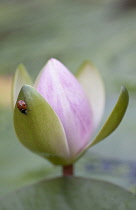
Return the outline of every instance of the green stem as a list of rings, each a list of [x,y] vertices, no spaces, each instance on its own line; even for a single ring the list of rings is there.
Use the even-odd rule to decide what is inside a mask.
[[[63,176],[73,176],[74,172],[74,169],[72,163],[71,165],[63,166]]]

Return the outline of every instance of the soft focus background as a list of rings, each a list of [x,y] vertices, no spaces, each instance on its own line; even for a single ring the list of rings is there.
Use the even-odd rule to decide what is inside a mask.
[[[85,59],[90,59],[99,70],[105,82],[107,97],[105,113],[102,122],[106,119],[113,107],[119,94],[120,86],[124,85],[128,88],[130,95],[130,103],[126,114],[119,128],[109,137],[104,141],[90,149],[86,154],[76,165],[76,175],[88,177],[93,177],[110,181],[126,188],[134,192],[136,188],[136,89],[136,1],[128,0],[57,0],[0,0],[0,195],[3,195],[22,186],[32,183],[44,178],[49,178],[61,175],[61,167],[55,167],[45,160],[30,152],[21,145],[17,139],[14,130],[12,122],[11,95],[11,81],[16,68],[19,63],[23,63],[26,67],[34,80],[39,71],[50,57],[54,57],[58,59],[68,67],[73,73]]]

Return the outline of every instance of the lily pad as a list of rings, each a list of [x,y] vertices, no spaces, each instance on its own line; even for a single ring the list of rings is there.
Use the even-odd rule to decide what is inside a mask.
[[[78,210],[82,209],[95,210],[93,209],[102,210],[130,210],[134,210],[136,205],[136,199],[135,195],[127,191],[122,188],[115,185],[107,182],[90,179],[79,178],[75,177],[62,177],[49,180],[45,180],[38,183],[22,189],[12,193],[0,200],[0,210],[8,210],[12,209],[23,210],[21,209],[29,210],[33,209],[34,210],[54,210],[58,210],[63,209],[67,210],[71,209]]]

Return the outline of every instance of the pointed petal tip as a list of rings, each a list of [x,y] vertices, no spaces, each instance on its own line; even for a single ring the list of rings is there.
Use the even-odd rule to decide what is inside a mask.
[[[92,65],[90,66],[95,67],[92,61],[91,61],[87,59],[87,60],[84,61],[82,65]]]
[[[51,58],[47,61],[47,65],[49,63],[62,63],[60,61],[55,58],[51,57],[53,58]]]
[[[126,87],[122,85],[121,87],[121,91],[125,91],[128,95],[128,91]]]
[[[124,95],[124,96],[126,103],[126,108],[128,106],[129,100],[129,95],[128,91],[126,87],[122,85],[120,89],[120,94]],[[122,97],[123,97],[123,96],[122,95]]]
[[[57,59],[52,57],[52,58],[49,59],[49,61],[55,61],[53,60],[58,61]]]
[[[82,73],[83,69],[88,68],[86,67],[90,67],[96,70],[97,72],[97,69],[93,63],[93,62],[88,59],[86,60],[84,60],[81,65],[80,65],[78,70],[75,75],[76,75],[77,78],[79,74]]]
[[[50,58],[45,65],[44,68],[49,66],[52,65],[52,67],[60,69],[63,68],[68,70],[70,73],[71,71],[70,72],[69,69],[59,60],[55,58]]]
[[[16,101],[20,90],[24,84],[32,84],[32,82],[31,78],[28,73],[24,65],[23,64],[19,64],[17,68],[13,78],[12,93],[12,106],[14,107]]]
[[[17,69],[21,68],[25,68],[24,64],[23,63],[19,63],[21,64],[18,64]]]
[[[122,90],[120,91],[126,91],[127,90],[125,86],[122,85],[120,89]]]

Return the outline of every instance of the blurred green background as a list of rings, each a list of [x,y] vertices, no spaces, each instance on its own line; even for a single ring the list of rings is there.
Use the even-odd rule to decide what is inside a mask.
[[[34,80],[39,71],[50,57],[54,57],[58,59],[63,63],[74,73],[82,62],[86,59],[91,60],[99,70],[104,80],[106,89],[106,107],[103,122],[109,114],[113,107],[118,97],[121,85],[126,86],[130,94],[130,104],[124,119],[118,129],[109,137],[104,141],[90,149],[86,154],[76,165],[76,175],[88,177],[93,177],[110,181],[133,191],[135,191],[136,181],[136,83],[136,8],[135,1],[119,0],[60,0],[0,0],[0,195],[3,195],[22,186],[32,183],[44,178],[49,178],[61,175],[61,169],[52,165],[48,162],[25,149],[18,141],[15,134],[12,122],[12,112],[10,98],[12,77],[18,64],[23,63],[26,67]]]

